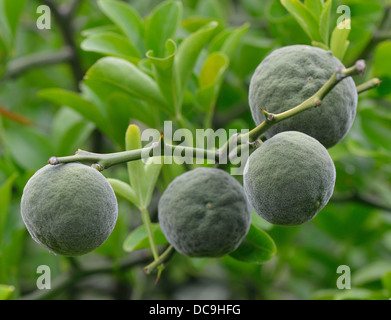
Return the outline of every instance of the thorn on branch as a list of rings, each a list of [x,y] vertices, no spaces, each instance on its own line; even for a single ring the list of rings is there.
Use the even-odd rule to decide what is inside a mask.
[[[274,114],[268,112],[260,107],[260,109],[265,117],[267,121],[272,121],[274,118]]]

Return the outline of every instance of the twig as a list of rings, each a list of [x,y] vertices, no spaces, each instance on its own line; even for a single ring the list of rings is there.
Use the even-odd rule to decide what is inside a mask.
[[[137,259],[133,259],[130,261],[122,261],[118,267],[115,267],[111,265],[104,267],[89,269],[82,269],[60,276],[53,281],[53,286],[51,289],[41,290],[36,290],[19,298],[22,300],[40,300],[53,299],[59,294],[63,292],[68,288],[72,287],[80,281],[86,278],[97,274],[110,273],[116,270],[123,271],[134,267],[138,265],[142,265],[150,261],[150,256],[145,256]]]
[[[77,7],[69,11],[69,10],[64,12],[58,8],[54,1],[50,0],[39,0],[43,3],[48,6],[51,10],[59,27],[64,40],[65,44],[71,51],[71,57],[69,61],[73,75],[77,84],[83,79],[84,73],[77,51],[77,47],[74,40],[73,35],[73,25],[70,13],[74,14],[74,12]],[[75,5],[79,5],[79,1],[76,1]]]
[[[332,203],[333,202],[356,202],[369,206],[391,213],[391,207],[380,203],[378,202],[374,199],[367,195],[361,195],[357,193],[352,193],[354,194],[344,197],[339,197],[335,196],[331,198]]]
[[[374,88],[379,86],[381,84],[381,80],[377,78],[375,78],[368,81],[357,86],[357,90],[358,94],[359,94],[366,91]]]
[[[144,270],[148,275],[161,265],[175,252],[174,248],[170,245],[157,259],[148,265],[149,266],[144,267]]]
[[[65,47],[57,52],[43,52],[37,53],[14,59],[8,64],[7,69],[1,80],[4,80],[17,77],[22,74],[34,68],[46,66],[63,62],[67,62],[71,60],[73,55],[72,51],[69,47]]]

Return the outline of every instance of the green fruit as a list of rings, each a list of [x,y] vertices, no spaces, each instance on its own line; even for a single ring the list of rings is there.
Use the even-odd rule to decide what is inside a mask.
[[[258,126],[265,118],[260,108],[275,114],[286,111],[298,105],[316,93],[321,86],[325,84],[338,67],[344,65],[328,51],[319,48],[303,45],[292,45],[275,50],[262,61],[254,73],[250,83],[249,94],[249,102],[253,118]],[[350,129],[356,115],[357,97],[357,92],[355,84],[352,78],[348,77],[335,86],[318,107],[307,110],[275,125],[266,132],[265,136],[269,138],[280,132],[293,130],[305,133],[315,138],[327,148],[332,147],[343,139]]]
[[[68,256],[76,256],[85,254],[99,247],[108,237],[114,228],[118,214],[118,209],[116,197],[110,184],[100,172],[88,166],[77,163],[68,163],[70,164],[47,165],[36,172],[27,183],[24,189],[21,202],[21,214],[24,222],[33,239],[53,253]]]
[[[169,185],[163,194],[158,204],[159,219],[163,233],[171,245],[181,254],[192,257],[219,257],[234,251],[239,245],[249,230],[251,219],[249,206],[242,187],[239,182],[228,173],[219,169],[202,167],[187,172],[174,179]]]
[[[270,223],[278,225],[299,225],[314,218],[319,211],[327,204],[334,190],[336,173],[334,164],[326,149],[315,139],[301,132],[287,131],[276,135],[263,143],[260,147],[251,154],[244,169],[244,189],[250,203],[258,214]]]

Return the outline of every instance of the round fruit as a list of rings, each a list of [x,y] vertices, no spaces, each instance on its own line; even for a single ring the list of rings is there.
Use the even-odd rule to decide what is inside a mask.
[[[278,134],[266,141],[250,155],[244,170],[244,189],[250,203],[258,214],[270,223],[278,225],[298,225],[312,219],[328,202],[333,192],[335,183],[335,166],[326,149],[315,139],[301,132],[287,131]]]
[[[169,185],[163,194],[158,204],[159,219],[163,233],[171,245],[181,254],[192,257],[219,257],[234,251],[239,245],[249,230],[251,219],[249,206],[242,187],[239,182],[228,173],[220,169],[201,167],[187,172],[174,179]]]
[[[108,237],[114,228],[118,214],[118,209],[116,197],[110,184],[100,172],[88,166],[77,163],[68,163],[70,164],[47,165],[36,172],[27,183],[24,189],[21,201],[21,214],[24,222],[33,239],[53,253],[68,256],[76,256],[85,254],[99,247]]]
[[[286,111],[298,105],[316,93],[327,81],[337,69],[343,65],[331,52],[318,48],[305,45],[292,45],[275,50],[262,61],[254,73],[250,83],[249,94],[249,102],[253,118],[258,126],[265,118],[260,108],[274,114]],[[275,125],[266,132],[265,136],[269,138],[280,132],[293,130],[305,133],[315,138],[327,148],[332,147],[343,139],[350,129],[356,115],[357,97],[357,92],[355,84],[352,78],[348,77],[336,85],[327,95],[320,106],[305,111]]]

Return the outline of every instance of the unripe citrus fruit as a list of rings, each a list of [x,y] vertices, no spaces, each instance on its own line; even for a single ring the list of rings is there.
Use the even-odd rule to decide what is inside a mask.
[[[329,201],[334,189],[336,173],[334,164],[326,149],[315,139],[301,132],[287,131],[278,134],[266,141],[250,155],[244,170],[244,189],[250,203],[258,214],[270,223],[278,225],[298,225],[312,219]]]
[[[234,251],[248,232],[251,221],[249,206],[241,184],[227,172],[220,169],[202,167],[187,172],[174,179],[169,185],[160,199],[158,207],[159,220],[164,234],[171,245],[181,254],[192,257],[219,257]]]
[[[21,214],[24,222],[33,239],[53,253],[68,256],[76,256],[85,254],[99,247],[108,237],[114,228],[118,214],[118,209],[116,197],[110,184],[100,172],[88,166],[77,163],[68,163],[70,164],[47,165],[36,172],[30,179],[24,189],[21,202]]]
[[[258,126],[265,118],[260,108],[274,114],[286,111],[298,105],[316,93],[327,81],[338,68],[343,66],[341,62],[328,51],[318,48],[305,45],[295,45],[283,47],[274,51],[265,58],[256,69],[251,80],[249,90],[249,102],[253,118]],[[320,106],[312,108],[279,123],[270,128],[264,135],[268,138],[282,131],[299,131],[307,134],[315,138],[327,148],[332,147],[343,139],[351,127],[356,114],[357,100],[357,92],[355,84],[352,78],[348,77],[336,85],[327,95]]]

